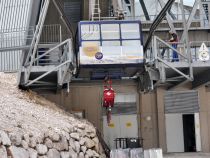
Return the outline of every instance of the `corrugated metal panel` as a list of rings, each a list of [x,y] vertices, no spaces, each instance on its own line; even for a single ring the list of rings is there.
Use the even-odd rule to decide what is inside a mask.
[[[0,48],[8,48],[15,47],[24,46],[29,35],[28,28],[29,30],[29,19],[31,2],[34,0],[0,0]],[[17,71],[19,67],[20,63],[20,58],[22,51],[9,51],[5,52],[0,52],[0,71]],[[33,33],[29,33],[32,34],[33,36]]]
[[[6,30],[18,28],[22,28],[27,26],[28,20],[29,11],[30,5],[31,0],[1,0],[0,3],[0,12],[1,10],[0,19],[0,30]]]
[[[165,113],[195,113],[199,112],[198,91],[167,91],[165,95]]]
[[[81,12],[82,4],[81,0],[64,0],[64,11],[68,19],[71,23],[76,23],[80,21],[81,17]]]
[[[9,52],[0,52],[0,71],[7,72],[14,72],[18,70],[20,65],[20,60],[22,51],[11,51]]]

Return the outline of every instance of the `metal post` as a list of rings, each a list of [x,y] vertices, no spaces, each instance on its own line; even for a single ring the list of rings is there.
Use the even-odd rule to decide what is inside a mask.
[[[67,83],[67,93],[71,92],[70,91],[70,85],[68,81]]]
[[[131,16],[135,18],[135,0],[132,0],[130,1],[131,5]],[[134,20],[135,20],[135,19],[134,18]]]
[[[157,51],[158,47],[157,49],[157,40],[155,35],[154,37],[153,40],[154,38],[154,43],[152,44],[154,44],[153,48],[154,56],[155,63],[155,67],[158,68],[158,62],[157,57],[158,59]]]
[[[205,27],[205,13],[203,8],[203,4],[201,0],[199,0],[199,4],[200,14],[200,21],[201,27]]]
[[[60,44],[62,41],[62,29],[61,24],[59,28],[60,36]]]
[[[181,3],[180,8],[181,6],[182,15],[184,30],[185,36],[184,34],[185,38],[185,42],[187,47],[187,51],[188,61],[189,65],[190,75],[189,75],[192,80],[193,80],[193,70],[192,66],[191,62],[192,64],[191,54],[189,42],[189,38],[187,24],[186,22],[184,9],[183,0],[180,0]]]
[[[208,7],[208,25],[209,27],[207,28],[210,28],[210,0],[208,3],[207,1]]]
[[[199,2],[200,1],[196,0],[194,4],[193,8],[190,14],[186,25],[187,25],[187,31],[189,29],[195,14],[199,5]],[[181,40],[182,41],[184,41],[185,35],[185,29],[182,35]]]

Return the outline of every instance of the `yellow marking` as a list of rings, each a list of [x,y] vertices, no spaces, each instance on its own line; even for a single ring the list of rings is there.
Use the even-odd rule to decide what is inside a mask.
[[[139,56],[126,56],[126,58],[131,59],[143,59],[142,55],[141,57]]]
[[[115,127],[114,123],[110,123],[108,126],[111,128],[114,128]]]
[[[126,124],[126,128],[127,126],[128,128],[132,126],[132,123],[131,122],[127,122]]]

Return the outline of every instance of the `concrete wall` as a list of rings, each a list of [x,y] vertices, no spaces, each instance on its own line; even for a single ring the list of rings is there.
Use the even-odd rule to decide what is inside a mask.
[[[167,151],[166,136],[166,129],[164,107],[164,95],[166,91],[166,87],[158,87],[157,90],[151,93],[143,94],[138,93],[137,88],[137,84],[134,82],[130,82],[118,81],[113,83],[113,87],[117,93],[136,93],[139,98],[137,103],[138,107],[138,112],[139,136],[144,139],[144,149],[161,147],[165,153]],[[50,100],[53,101],[62,106],[69,111],[74,110],[85,110],[86,118],[91,122],[101,131],[103,131],[102,128],[101,100],[103,89],[103,83],[95,82],[93,83],[87,83],[71,84],[70,92],[68,95],[65,90],[55,94],[45,94],[44,96]],[[200,111],[201,148],[203,152],[210,152],[210,125],[208,120],[210,120],[210,89],[203,86],[198,88],[200,109]],[[191,90],[191,84],[185,84],[172,90],[176,91]]]
[[[87,119],[91,122],[102,132],[102,112],[101,101],[103,90],[103,84],[95,82],[96,83],[86,84],[88,83],[72,84],[70,86],[70,92],[68,95],[65,90],[63,90],[57,94],[47,93],[43,94],[43,96],[59,105],[61,105],[68,111],[79,111],[84,110]],[[139,131],[139,136],[144,139],[144,148],[151,148],[158,147],[158,119],[157,108],[156,104],[157,98],[156,93],[143,94],[139,94],[137,90],[137,83],[134,82],[118,81],[113,83],[113,87],[116,93],[131,93],[136,94],[137,98],[138,112],[137,111]]]
[[[48,93],[49,94],[43,94],[43,96],[59,105],[63,106],[66,110],[71,111],[79,111],[84,110],[86,118],[91,122],[101,131],[102,131],[102,106],[101,102],[103,91],[103,83],[95,82],[93,83],[87,84],[89,83],[71,84],[70,87],[70,92],[68,95],[65,90],[61,91],[56,94],[52,94]],[[120,82],[115,82],[113,83],[113,87],[116,93],[132,93],[137,94],[137,88],[136,83],[132,82],[126,82],[118,81]]]

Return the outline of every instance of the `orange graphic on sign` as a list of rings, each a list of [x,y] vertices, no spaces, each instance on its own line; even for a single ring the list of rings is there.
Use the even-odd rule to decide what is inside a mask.
[[[95,43],[85,43],[83,47],[83,50],[84,54],[88,56],[89,57],[94,57],[97,52],[99,52],[99,46]]]

